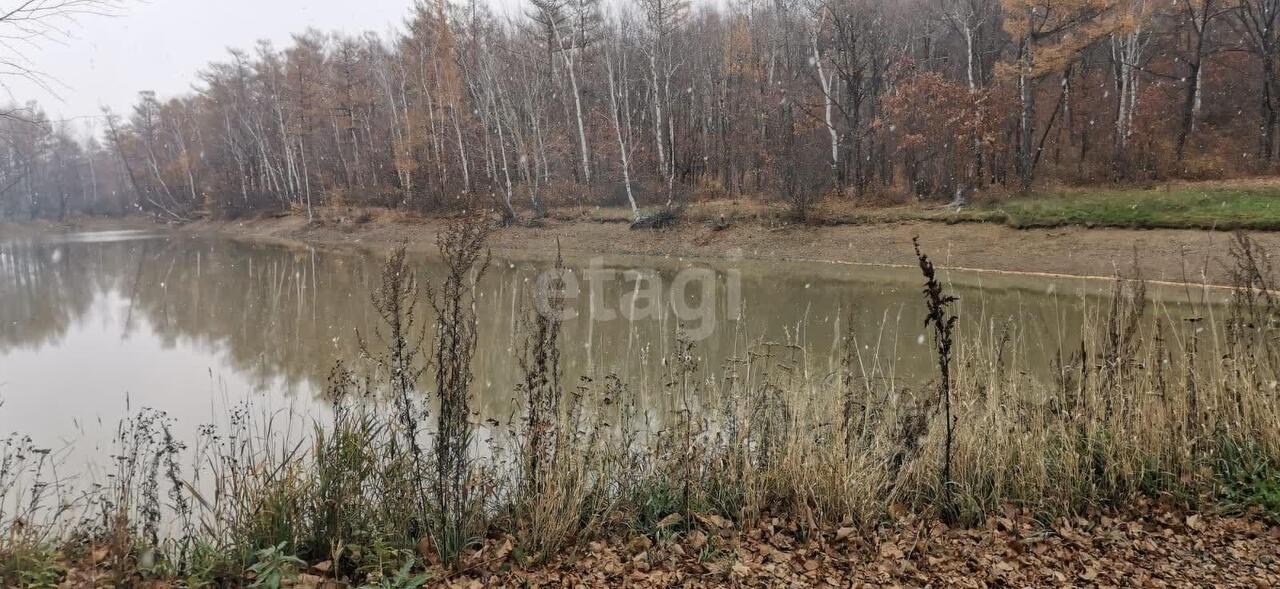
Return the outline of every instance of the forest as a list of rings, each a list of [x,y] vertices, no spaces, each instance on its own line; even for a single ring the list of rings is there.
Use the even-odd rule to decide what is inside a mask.
[[[490,207],[512,220],[568,205],[627,207],[638,220],[645,207],[672,207],[700,198],[750,198],[776,202],[801,221],[824,199],[858,204],[919,199],[954,204],[1051,185],[1129,184],[1179,179],[1205,180],[1275,173],[1279,157],[1277,63],[1280,58],[1280,0],[747,0],[721,5],[683,0],[641,0],[603,6],[599,0],[532,0],[504,16],[481,0],[416,2],[398,34],[353,36],[306,29],[283,48],[266,43],[234,51],[193,75],[190,93],[168,97],[142,90],[130,113],[104,112],[87,140],[31,103],[9,108],[0,123],[0,218],[60,218],[73,213],[120,215],[139,212],[171,221],[291,212],[312,218],[321,207],[396,207],[426,213]]]

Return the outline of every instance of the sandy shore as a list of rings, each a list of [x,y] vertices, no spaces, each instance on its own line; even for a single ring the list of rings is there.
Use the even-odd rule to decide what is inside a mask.
[[[1225,282],[1228,278],[1228,244],[1233,236],[1228,233],[1194,230],[1146,230],[1067,228],[1020,230],[1001,225],[913,222],[815,227],[744,221],[719,230],[713,223],[694,220],[664,231],[631,230],[624,224],[586,218],[545,220],[540,227],[509,227],[496,230],[490,241],[495,251],[540,256],[553,255],[558,242],[567,255],[629,255],[748,259],[914,266],[912,238],[919,236],[922,247],[944,267],[1018,273],[1099,276],[1132,275],[1135,268],[1144,278],[1162,281]],[[304,219],[284,217],[249,221],[203,221],[183,226],[182,231],[262,241],[299,242],[313,245],[383,247],[406,239],[413,249],[433,249],[436,235],[446,222],[438,219],[376,218],[365,223],[343,222],[308,224]],[[1280,253],[1280,233],[1259,233],[1252,238],[1270,252]]]
[[[994,272],[1112,277],[1118,274],[1132,276],[1135,269],[1145,278],[1160,281],[1227,282],[1229,233],[1195,230],[1168,230],[1094,229],[1079,227],[1022,230],[994,224],[948,224],[922,221],[833,226],[802,226],[761,219],[741,219],[727,226],[696,217],[664,231],[630,230],[626,224],[595,216],[562,214],[534,226],[516,226],[497,229],[490,238],[494,251],[508,255],[550,256],[559,244],[567,256],[598,255],[673,256],[710,259],[731,257],[775,261],[795,261],[898,266],[914,266],[912,238],[918,236],[923,247],[941,266]],[[179,226],[156,224],[145,219],[80,219],[62,223],[0,224],[0,238],[29,237],[43,232],[152,228],[167,228],[185,233],[299,245],[382,248],[406,239],[414,250],[434,249],[435,237],[448,221],[382,212],[357,221],[337,216],[315,224],[294,216],[234,221],[199,221]],[[1252,238],[1269,252],[1280,252],[1280,233],[1257,233]]]

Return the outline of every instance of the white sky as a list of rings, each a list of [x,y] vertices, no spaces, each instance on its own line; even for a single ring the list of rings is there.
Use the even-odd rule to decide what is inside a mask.
[[[25,51],[28,65],[53,78],[56,96],[25,80],[11,78],[3,80],[10,96],[0,95],[0,102],[37,100],[52,119],[86,117],[85,124],[98,115],[105,104],[120,113],[128,112],[139,90],[154,90],[162,97],[188,92],[206,63],[225,59],[227,48],[250,48],[259,39],[270,39],[280,48],[288,44],[291,35],[312,27],[325,31],[359,32],[372,31],[382,34],[400,27],[409,14],[413,0],[128,0],[117,17],[82,16],[67,28],[67,38],[40,41],[38,46]],[[0,11],[11,6],[18,0],[0,0]]]

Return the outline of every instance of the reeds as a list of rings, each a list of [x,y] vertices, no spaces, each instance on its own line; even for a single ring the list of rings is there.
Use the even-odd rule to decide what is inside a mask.
[[[67,573],[45,565],[85,560],[122,578],[161,574],[203,583],[243,575],[270,548],[273,561],[324,563],[328,574],[363,582],[394,578],[432,564],[459,569],[483,565],[473,546],[483,538],[509,536],[515,546],[505,557],[529,564],[610,534],[643,534],[655,539],[737,526],[767,517],[786,518],[802,531],[840,524],[869,532],[908,512],[971,524],[1013,506],[1047,518],[1102,509],[1123,509],[1141,495],[1194,508],[1267,502],[1280,486],[1280,407],[1276,298],[1267,281],[1264,254],[1241,235],[1231,250],[1238,277],[1227,309],[1201,308],[1190,321],[1152,312],[1140,280],[1117,280],[1108,304],[1087,310],[1080,341],[1063,341],[1053,367],[1035,367],[1017,326],[955,320],[945,282],[921,254],[938,374],[917,382],[892,373],[881,352],[847,336],[843,364],[835,375],[813,371],[803,345],[742,337],[742,353],[723,366],[704,366],[693,343],[678,337],[659,391],[645,391],[615,375],[599,375],[569,386],[563,381],[559,350],[565,343],[557,314],[528,310],[518,329],[519,413],[508,418],[511,437],[484,453],[476,429],[503,417],[473,414],[471,357],[477,342],[473,288],[486,263],[483,227],[463,224],[440,240],[448,271],[442,282],[424,290],[434,318],[422,345],[396,343],[417,333],[403,317],[414,305],[412,272],[399,251],[390,257],[376,304],[384,318],[384,351],[369,349],[372,377],[339,364],[325,392],[333,410],[296,438],[274,415],[261,418],[242,408],[224,428],[208,428],[190,452],[174,442],[162,417],[146,413],[121,430],[119,471],[111,484],[80,491],[49,476],[49,463],[18,437],[0,454],[0,491],[5,493],[0,575],[6,585]],[[666,399],[666,410],[640,408],[637,398]],[[185,471],[178,458],[193,458]]]

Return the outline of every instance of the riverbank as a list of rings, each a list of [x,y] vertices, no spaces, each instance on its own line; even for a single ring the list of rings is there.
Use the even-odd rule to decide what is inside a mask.
[[[84,217],[79,216],[61,220],[42,219],[27,221],[0,221],[0,242],[8,240],[25,240],[53,234],[123,230],[147,230],[165,226],[147,217],[137,216],[119,218],[111,217]]]
[[[631,211],[620,207],[559,207],[533,222],[502,228],[491,235],[491,247],[507,256],[549,257],[560,247],[568,255],[628,255],[715,259],[822,262],[849,265],[915,267],[911,240],[917,236],[943,267],[1015,274],[1108,277],[1139,274],[1150,281],[1226,283],[1230,278],[1221,258],[1232,229],[1248,230],[1265,251],[1280,251],[1280,178],[1263,177],[1225,181],[1171,183],[1152,188],[1043,188],[1027,195],[983,195],[968,206],[958,208],[909,204],[822,202],[806,225],[788,221],[783,207],[750,199],[711,199],[688,204],[677,224],[660,230],[629,230]],[[406,240],[411,250],[434,250],[435,237],[449,221],[401,210],[344,208],[318,209],[310,222],[301,213],[232,220],[206,219],[179,225],[162,225],[142,216],[119,219],[79,217],[63,221],[0,222],[0,238],[28,238],[52,232],[94,231],[164,227],[188,233],[311,246],[355,246],[382,249]]]
[[[678,225],[662,230],[630,230],[624,218],[599,210],[561,210],[533,225],[505,227],[492,233],[489,244],[500,253],[546,257],[554,254],[557,244],[568,255],[632,255],[720,259],[727,258],[915,267],[911,239],[917,236],[943,267],[1013,273],[1111,277],[1136,271],[1151,281],[1226,283],[1229,278],[1223,261],[1230,233],[1190,229],[1131,229],[1071,227],[1019,229],[999,224],[963,223],[956,224],[917,220],[819,226],[782,223],[747,206],[724,205],[692,209]],[[434,249],[435,237],[447,221],[380,210],[324,215],[320,221],[310,223],[298,216],[229,221],[201,221],[181,226],[182,232],[225,236],[245,240],[302,243],[320,246],[353,246],[383,248],[406,239],[414,250]],[[1280,233],[1257,233],[1254,240],[1267,251],[1280,251]],[[738,214],[723,214],[737,208]]]
[[[569,255],[633,255],[713,259],[727,258],[914,267],[911,240],[916,236],[944,267],[1014,273],[1108,277],[1137,273],[1153,281],[1226,283],[1229,279],[1221,259],[1231,229],[1256,231],[1255,241],[1271,252],[1280,249],[1280,178],[1262,177],[1222,181],[1172,183],[1155,187],[1042,188],[1028,195],[980,195],[973,203],[959,208],[910,203],[823,202],[813,213],[808,224],[789,222],[783,207],[753,199],[709,199],[688,204],[677,224],[662,230],[629,230],[631,212],[623,207],[557,207],[538,220],[494,231],[491,246],[505,255],[547,257],[560,247]],[[448,221],[397,209],[324,208],[310,222],[301,213],[232,220],[207,219],[177,226],[182,232],[316,246],[351,245],[382,249],[406,239],[417,250],[434,249],[435,236]],[[148,218],[77,218],[64,222],[0,223],[0,236],[25,238],[52,231],[83,231],[156,227]]]

